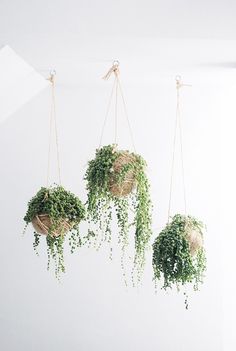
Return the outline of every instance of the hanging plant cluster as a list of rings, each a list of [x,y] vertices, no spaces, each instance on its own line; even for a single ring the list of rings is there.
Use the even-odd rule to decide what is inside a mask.
[[[178,214],[177,213],[161,232],[153,244],[153,261],[154,279],[157,280],[163,279],[163,288],[165,289],[190,283],[193,283],[195,290],[198,290],[199,283],[202,283],[204,273],[206,266],[206,261],[205,252],[203,246],[203,224],[192,217]]]
[[[60,278],[60,273],[65,272],[64,255],[64,246],[66,234],[69,240],[71,251],[72,254],[77,247],[81,246],[83,242],[80,236],[79,229],[79,224],[81,220],[85,219],[85,208],[81,201],[74,195],[70,192],[65,190],[61,185],[48,188],[42,187],[32,199],[28,202],[28,209],[24,219],[27,228],[29,223],[32,223],[34,230],[34,236],[35,240],[33,245],[36,252],[40,242],[41,234],[46,235],[48,262],[48,270],[50,265],[50,261],[53,260],[55,264],[55,271],[56,277]]]
[[[119,78],[119,62],[115,61],[113,65],[104,78],[108,79],[114,72],[115,79],[107,112],[108,115],[113,93],[115,90],[115,143],[101,147],[101,142],[106,121],[107,114],[104,123],[99,147],[96,151],[95,158],[89,161],[87,170],[84,178],[87,183],[87,201],[85,205],[72,193],[64,189],[61,182],[58,141],[55,107],[54,80],[55,71],[49,78],[52,86],[52,106],[50,120],[50,132],[47,179],[47,186],[41,188],[28,204],[28,209],[24,219],[26,223],[25,230],[31,222],[34,229],[34,242],[33,246],[36,252],[43,234],[46,238],[48,263],[48,270],[52,261],[54,261],[56,278],[60,278],[60,274],[65,272],[64,253],[65,241],[67,237],[72,254],[75,249],[93,241],[98,248],[105,242],[111,244],[113,233],[113,214],[115,214],[118,230],[117,238],[122,250],[121,263],[126,283],[125,264],[124,265],[126,250],[134,232],[134,251],[132,276],[133,284],[139,284],[144,270],[146,253],[149,246],[152,233],[152,208],[149,183],[146,173],[146,162],[142,157],[134,152],[119,150],[117,143],[117,114],[118,90],[120,91],[132,141],[135,150],[132,133]],[[206,268],[206,259],[203,244],[203,224],[191,216],[176,214],[169,222],[171,204],[172,186],[177,130],[179,125],[179,131],[181,150],[183,184],[185,207],[186,214],[186,196],[185,191],[181,126],[179,106],[179,89],[184,85],[178,76],[176,80],[177,94],[177,104],[170,192],[168,218],[168,223],[155,240],[153,244],[153,266],[155,283],[160,280],[164,289],[181,286],[192,283],[196,291],[203,279],[203,275]],[[55,129],[59,185],[48,186],[49,180],[51,140],[53,125]],[[89,228],[88,233],[85,237],[80,235],[79,225],[84,218],[88,220]]]
[[[88,221],[93,223],[98,224],[98,229],[103,233],[102,241],[111,242],[111,225],[113,206],[115,207],[117,221],[119,229],[119,241],[124,255],[125,249],[129,242],[129,235],[130,227],[135,227],[135,253],[134,264],[137,274],[137,279],[140,280],[145,261],[145,254],[151,235],[151,204],[148,179],[145,173],[146,163],[142,157],[134,153],[117,150],[117,145],[109,145],[97,150],[95,158],[89,162],[88,168],[85,177],[87,182],[88,198],[87,204],[88,212]],[[129,216],[131,210],[134,214],[134,218],[129,223]]]

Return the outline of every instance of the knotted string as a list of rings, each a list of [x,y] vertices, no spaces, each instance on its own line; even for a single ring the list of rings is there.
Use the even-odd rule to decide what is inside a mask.
[[[169,196],[168,217],[168,223],[169,223],[171,208],[172,197],[173,185],[174,167],[175,161],[176,146],[177,132],[177,128],[179,131],[180,148],[181,160],[182,183],[183,188],[184,206],[185,215],[187,215],[187,199],[186,194],[185,175],[184,162],[183,141],[183,136],[181,119],[180,104],[180,89],[185,86],[189,86],[191,85],[184,84],[182,83],[181,78],[180,76],[176,76],[176,113],[174,132],[173,144],[172,159],[171,168],[170,189]]]
[[[135,153],[136,151],[133,134],[130,121],[128,115],[127,110],[127,106],[125,101],[123,92],[119,76],[120,73],[119,68],[119,61],[114,61],[112,67],[108,70],[107,74],[103,77],[104,80],[108,80],[111,76],[113,73],[114,75],[114,81],[111,93],[109,100],[103,125],[100,139],[99,148],[102,146],[102,141],[106,124],[111,105],[114,94],[115,94],[115,144],[117,144],[118,134],[118,92],[120,92],[121,99],[123,104],[124,111],[128,126],[133,149],[134,149]]]
[[[50,81],[51,85],[51,104],[50,115],[49,136],[48,157],[47,174],[47,178],[46,182],[47,188],[49,185],[49,180],[51,164],[51,156],[52,136],[53,128],[54,126],[55,136],[56,151],[57,159],[57,165],[58,177],[59,185],[61,185],[61,178],[60,161],[59,148],[58,135],[57,122],[56,113],[55,92],[55,72],[51,72],[50,77],[47,79]]]
[[[112,74],[113,72],[117,78],[118,74],[119,74],[119,61],[114,61],[112,67],[111,67],[103,78],[104,80],[108,80]]]

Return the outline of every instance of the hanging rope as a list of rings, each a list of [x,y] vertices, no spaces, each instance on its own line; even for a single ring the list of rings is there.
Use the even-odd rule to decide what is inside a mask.
[[[103,124],[100,138],[99,147],[100,149],[102,145],[102,141],[105,129],[106,124],[112,101],[113,95],[114,95],[114,91],[116,83],[116,79],[115,79],[113,84],[111,93],[109,99],[107,108]]]
[[[118,74],[116,69],[115,78],[115,86],[116,84],[115,91],[115,140],[114,144],[117,145],[117,141],[118,127]]]
[[[127,109],[127,105],[125,101],[123,92],[120,81],[119,77],[117,78],[120,91],[121,96],[123,103],[124,111],[126,118],[129,130],[130,135],[133,148],[136,154],[136,150],[134,140],[133,134],[130,121],[128,116]]]
[[[173,186],[174,166],[175,162],[176,146],[177,132],[177,128],[179,131],[180,149],[181,159],[181,165],[182,181],[183,191],[184,203],[184,207],[185,215],[187,215],[187,202],[186,195],[185,174],[184,164],[183,147],[183,136],[181,119],[180,106],[180,88],[185,86],[189,86],[191,85],[184,84],[182,83],[181,78],[180,76],[176,76],[176,101],[177,99],[176,106],[176,114],[174,132],[173,146],[172,157],[171,169],[170,188],[169,198],[168,215],[168,223],[169,223],[171,208],[172,196]]]
[[[60,163],[59,148],[58,135],[57,122],[56,113],[55,92],[55,71],[52,71],[49,78],[47,79],[50,81],[51,85],[51,105],[50,116],[49,135],[49,139],[48,156],[47,177],[46,184],[48,188],[49,184],[49,180],[51,164],[51,155],[52,137],[53,127],[54,125],[55,137],[56,150],[57,160],[57,165],[58,177],[59,185],[61,185],[61,176]]]
[[[110,75],[114,74],[114,81],[111,93],[109,100],[107,109],[102,129],[102,131],[100,139],[99,148],[100,148],[102,144],[102,140],[104,133],[104,131],[106,124],[112,101],[115,92],[115,144],[117,144],[118,134],[118,91],[120,92],[121,98],[123,105],[125,115],[127,122],[132,143],[132,146],[135,152],[136,152],[135,144],[130,121],[128,117],[127,108],[127,106],[124,97],[119,76],[120,71],[119,70],[119,61],[114,61],[112,66],[107,73],[103,78],[103,79],[107,80],[112,76]]]

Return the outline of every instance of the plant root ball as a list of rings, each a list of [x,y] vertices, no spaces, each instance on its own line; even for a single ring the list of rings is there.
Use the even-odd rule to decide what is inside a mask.
[[[199,231],[201,230],[191,228],[187,228],[186,233],[186,237],[189,243],[190,248],[190,252],[192,256],[195,256],[199,250],[200,249],[203,247],[203,237],[201,232]]]
[[[57,224],[58,225],[54,225],[49,215],[45,214],[39,214],[34,217],[32,221],[32,224],[35,230],[38,234],[48,235],[50,233],[51,236],[57,237],[63,235],[64,235],[70,230],[72,226],[67,220],[63,219],[60,220]],[[51,230],[49,229],[53,227],[56,227]]]
[[[113,164],[113,170],[112,175],[110,178],[109,185],[109,189],[112,194],[117,197],[121,197],[129,195],[133,190],[136,186],[136,179],[134,169],[130,169],[125,175],[123,179],[119,182],[117,181],[117,177],[124,166],[137,161],[135,155],[131,154],[127,151],[119,151],[120,154]]]

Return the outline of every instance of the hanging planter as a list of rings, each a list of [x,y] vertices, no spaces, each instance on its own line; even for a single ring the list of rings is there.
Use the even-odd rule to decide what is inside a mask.
[[[135,257],[134,262],[137,269],[137,276],[139,281],[145,262],[145,252],[148,246],[151,234],[151,205],[148,180],[145,173],[146,163],[142,157],[136,154],[125,151],[117,150],[116,145],[109,145],[97,150],[95,158],[89,162],[88,168],[85,177],[87,184],[88,195],[87,208],[89,217],[89,221],[98,224],[99,229],[104,231],[103,241],[111,241],[111,231],[112,209],[114,205],[119,229],[119,241],[122,246],[123,251],[128,244],[129,240],[129,230],[132,225],[135,229]],[[129,221],[129,214],[130,210],[134,213],[134,217],[131,223]]]
[[[189,283],[193,283],[195,290],[198,290],[199,283],[202,283],[203,279],[203,275],[206,267],[206,261],[205,252],[203,246],[203,224],[191,216],[176,214],[161,232],[153,244],[153,258],[154,280],[164,279],[163,287],[164,289]]]
[[[186,85],[181,82],[181,78],[177,75],[176,79],[177,101],[173,148],[169,201],[168,218],[168,223],[156,239],[153,245],[153,262],[154,278],[156,285],[158,280],[163,280],[163,288],[166,289],[175,286],[179,289],[181,285],[192,283],[195,290],[198,290],[199,284],[203,282],[203,278],[206,267],[206,260],[205,251],[203,245],[203,223],[191,216],[187,216],[187,206],[184,167],[183,149],[182,130],[180,114],[180,102],[179,89]],[[176,148],[177,130],[179,131],[180,152],[181,160],[182,176],[183,192],[185,215],[177,214],[170,220],[174,168]],[[187,295],[185,291],[185,305],[188,309]]]
[[[133,137],[119,78],[119,62],[115,61],[113,65],[104,78],[107,79],[114,73],[114,82],[100,140],[100,144],[96,152],[95,158],[89,162],[85,177],[87,184],[88,195],[87,206],[88,218],[90,225],[90,231],[95,234],[96,239],[99,248],[103,242],[107,242],[111,244],[113,227],[112,218],[115,213],[118,226],[118,239],[122,250],[121,265],[125,277],[125,265],[124,261],[126,248],[129,244],[131,230],[134,230],[135,247],[134,262],[134,267],[132,276],[134,285],[139,282],[144,268],[146,248],[148,248],[151,234],[151,210],[152,208],[149,191],[149,183],[146,174],[146,162],[142,157],[134,152],[119,150],[117,142],[118,118],[117,114],[118,96],[119,91],[122,100],[125,113],[134,150],[135,150]],[[111,104],[114,91],[115,93],[115,143],[102,147],[102,140],[104,129]]]
[[[34,229],[34,237],[35,239],[33,245],[34,249],[38,255],[37,249],[43,236],[46,237],[48,264],[48,270],[52,259],[55,265],[55,273],[57,278],[60,279],[60,274],[65,272],[64,255],[64,250],[65,238],[68,238],[72,254],[75,249],[83,244],[87,241],[88,237],[81,238],[79,232],[79,222],[85,218],[85,208],[81,201],[73,194],[65,189],[61,184],[61,178],[57,129],[55,105],[54,78],[56,72],[52,72],[49,79],[51,83],[52,91],[52,101],[50,119],[50,130],[47,177],[46,187],[42,187],[28,203],[28,209],[24,219],[26,223],[25,230],[31,222]],[[55,135],[55,139],[59,185],[49,186],[49,180],[51,157],[51,147],[53,131]]]
[[[72,254],[76,248],[82,245],[82,240],[79,233],[79,222],[85,218],[85,210],[84,206],[76,196],[66,190],[61,186],[54,186],[56,187],[45,188],[41,188],[28,204],[28,209],[24,219],[27,228],[29,222],[33,224],[35,240],[33,245],[36,252],[42,236],[41,234],[46,235],[46,239],[48,258],[48,269],[51,259],[55,261],[55,272],[57,277],[59,277],[60,273],[65,272],[64,257],[64,248],[65,236],[67,235],[69,239],[69,242]]]

